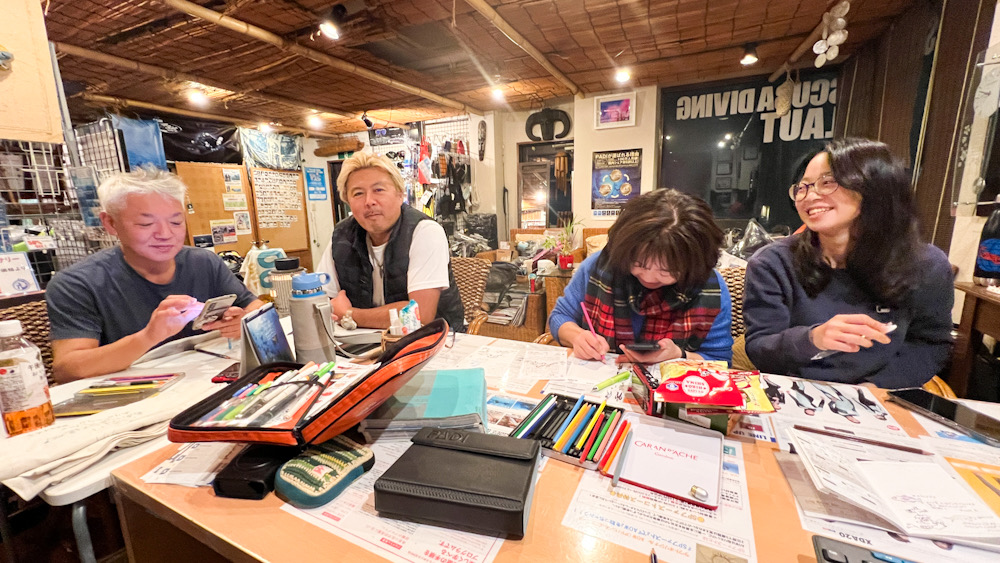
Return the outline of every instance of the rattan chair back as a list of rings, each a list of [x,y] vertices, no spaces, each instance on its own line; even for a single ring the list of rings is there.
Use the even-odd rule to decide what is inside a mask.
[[[453,257],[452,262],[452,269],[464,309],[466,323],[471,323],[482,310],[483,297],[491,266],[490,262],[481,258],[469,257]]]
[[[53,358],[50,340],[50,329],[44,290],[20,295],[0,297],[0,320],[20,320],[24,337],[40,349],[48,380],[50,385],[54,385],[52,374],[52,366]]]

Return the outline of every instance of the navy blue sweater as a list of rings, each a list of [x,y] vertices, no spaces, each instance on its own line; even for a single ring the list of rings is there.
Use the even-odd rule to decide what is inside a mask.
[[[850,383],[871,382],[882,388],[896,388],[922,385],[941,370],[949,358],[952,342],[953,277],[948,259],[940,249],[928,244],[915,259],[921,261],[920,274],[922,278],[907,306],[899,309],[885,309],[858,286],[845,269],[835,270],[827,287],[813,299],[809,297],[798,280],[792,257],[792,245],[799,234],[775,242],[759,250],[749,261],[746,273],[744,315],[747,330],[746,351],[751,361],[762,372],[799,376],[810,379]],[[889,334],[890,344],[877,343],[856,353],[837,353],[819,360],[811,360],[820,351],[809,340],[809,331],[836,315],[862,313],[884,323],[893,321],[898,328]]]

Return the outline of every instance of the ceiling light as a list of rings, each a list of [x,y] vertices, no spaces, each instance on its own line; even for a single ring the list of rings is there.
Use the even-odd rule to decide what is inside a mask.
[[[366,110],[361,117],[361,120],[366,126],[369,129],[373,128],[374,123],[373,122],[367,115]]]
[[[724,137],[725,141],[726,139],[727,141],[732,139],[732,134],[730,133],[726,133]]]
[[[615,74],[615,80],[619,83],[625,83],[631,79],[631,75],[628,69],[618,69]]]
[[[200,107],[204,107],[208,105],[209,101],[208,97],[203,91],[196,89],[192,89],[187,92],[187,97],[190,102],[195,105]]]
[[[258,126],[258,130],[263,133],[271,133],[275,130],[274,129],[270,124],[266,123],[260,123]]]
[[[756,43],[747,43],[744,48],[744,54],[740,61],[740,64],[746,66],[752,65],[758,62],[758,56],[756,50]]]
[[[313,114],[308,116],[307,121],[309,127],[315,129],[320,129],[323,125],[323,120],[317,114]]]
[[[499,87],[494,87],[492,90],[492,95],[495,100],[500,101],[504,101],[505,97],[503,90]]]
[[[346,7],[342,4],[336,4],[330,8],[320,21],[319,28],[322,34],[333,40],[337,40],[341,38],[342,24],[343,19],[347,12]]]
[[[718,141],[718,147],[721,148],[725,148],[726,144],[724,141],[720,141],[719,143]]]

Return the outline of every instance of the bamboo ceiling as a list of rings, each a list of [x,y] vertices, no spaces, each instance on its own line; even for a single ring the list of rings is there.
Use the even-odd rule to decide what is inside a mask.
[[[342,39],[334,41],[315,33],[319,16],[336,3],[328,0],[132,0],[43,0],[49,39],[57,44],[60,70],[69,95],[82,92],[256,122],[272,122],[307,130],[312,109],[320,111],[322,133],[333,134],[365,129],[358,116],[364,112],[379,126],[444,117],[470,111],[538,109],[550,100],[597,94],[646,85],[671,86],[766,74],[776,71],[814,30],[833,1],[804,0],[352,0],[340,2],[347,8]],[[836,64],[883,31],[914,0],[854,0],[847,18],[849,35]],[[261,30],[253,37],[181,10],[192,4]],[[71,98],[71,111],[77,119],[86,119],[101,111],[82,96]],[[737,63],[747,42],[756,42],[760,62],[746,69]],[[195,107],[186,97],[194,78],[211,100],[207,106]],[[633,81],[623,88],[614,81],[614,71],[621,66],[630,69]],[[504,101],[495,101],[491,94],[494,83],[506,93]],[[798,65],[809,65],[814,58],[808,51]]]

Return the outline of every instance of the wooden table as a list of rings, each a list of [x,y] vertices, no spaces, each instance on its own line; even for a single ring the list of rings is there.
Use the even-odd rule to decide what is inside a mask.
[[[975,348],[985,334],[1000,340],[1000,295],[989,291],[984,287],[968,282],[958,282],[954,286],[965,293],[965,299],[953,359],[950,376],[948,382],[958,397],[966,396],[975,357]]]
[[[130,561],[200,561],[306,561],[320,558],[342,561],[380,560],[378,556],[279,509],[282,503],[273,493],[261,501],[217,498],[210,488],[191,489],[179,486],[145,484],[140,477],[175,452],[180,447],[174,444],[114,471],[116,497]],[[541,562],[580,561],[634,562],[646,560],[648,556],[560,525],[584,470],[550,459],[537,482],[526,535],[521,540],[505,541],[495,561]],[[810,533],[801,528],[791,491],[774,457],[775,445],[737,437],[742,443],[757,556],[759,562],[815,562]],[[912,436],[923,432],[911,414],[889,402],[885,406]]]

